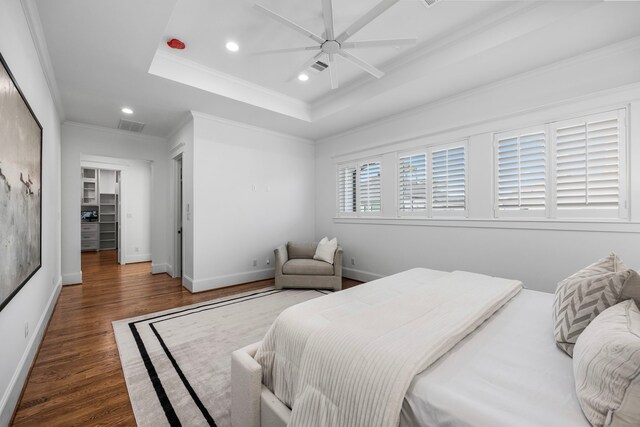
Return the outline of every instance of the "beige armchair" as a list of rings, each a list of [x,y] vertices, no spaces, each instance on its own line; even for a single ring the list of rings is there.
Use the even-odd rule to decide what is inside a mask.
[[[318,243],[304,243],[288,242],[287,245],[282,245],[275,249],[275,285],[277,289],[292,288],[332,289],[337,291],[342,289],[342,258],[343,250],[339,245],[336,251],[333,264],[313,259]]]

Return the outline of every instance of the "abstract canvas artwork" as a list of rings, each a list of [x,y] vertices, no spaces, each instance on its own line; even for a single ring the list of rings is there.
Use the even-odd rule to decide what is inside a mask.
[[[0,55],[0,286],[0,311],[4,308],[9,302],[39,269],[41,265],[41,247],[42,197],[41,190],[42,168],[42,128],[15,80],[2,56]]]

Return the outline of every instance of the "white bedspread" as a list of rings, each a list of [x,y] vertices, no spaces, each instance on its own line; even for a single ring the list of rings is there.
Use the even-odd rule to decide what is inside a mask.
[[[401,414],[400,427],[438,426],[443,427],[476,427],[480,426],[503,427],[591,427],[582,412],[577,399],[571,358],[556,346],[550,316],[554,295],[525,289],[505,305],[499,311],[426,370],[415,377],[406,394]]]
[[[255,357],[262,367],[263,382],[279,399],[292,408],[291,426],[336,426],[397,427],[403,399],[412,379],[450,349],[521,290],[521,282],[465,272],[449,273],[424,269],[414,269],[335,294],[303,303],[285,310],[272,325]]]

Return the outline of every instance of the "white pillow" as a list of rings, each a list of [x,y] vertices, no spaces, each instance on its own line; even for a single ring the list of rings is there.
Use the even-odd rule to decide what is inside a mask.
[[[633,300],[627,300],[605,310],[592,321],[579,336],[574,348],[573,363],[577,397],[585,415],[593,426],[640,427],[640,351],[640,311]]]
[[[337,250],[337,238],[333,238],[330,242],[327,237],[324,237],[318,244],[315,254],[313,259],[323,261],[328,263],[333,264],[334,260],[335,251]]]

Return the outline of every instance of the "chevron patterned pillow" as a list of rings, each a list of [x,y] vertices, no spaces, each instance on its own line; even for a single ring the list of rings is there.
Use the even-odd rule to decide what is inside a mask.
[[[554,334],[557,345],[571,357],[573,353],[573,348],[579,336],[593,319],[604,310],[618,303],[621,299],[622,291],[625,284],[632,277],[633,271],[628,269],[620,270],[623,265],[615,254],[611,253],[610,255],[583,269],[560,282],[556,290],[553,310]]]

